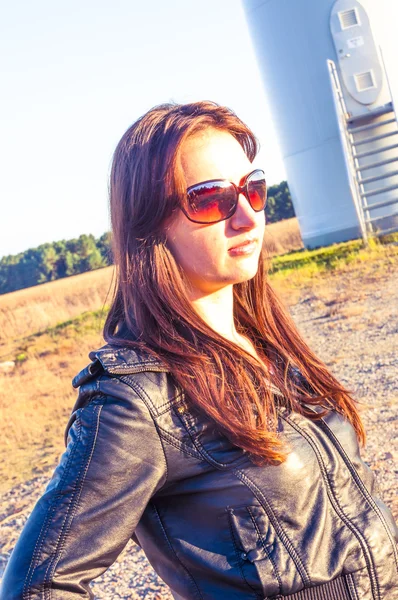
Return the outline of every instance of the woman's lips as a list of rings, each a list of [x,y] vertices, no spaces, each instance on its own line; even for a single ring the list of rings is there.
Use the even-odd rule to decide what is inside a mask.
[[[229,254],[233,256],[248,255],[252,253],[256,250],[257,246],[257,240],[255,239],[251,239],[243,242],[233,247],[228,250]]]

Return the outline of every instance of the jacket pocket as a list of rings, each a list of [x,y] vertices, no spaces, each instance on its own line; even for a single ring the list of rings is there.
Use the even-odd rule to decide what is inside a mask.
[[[277,570],[276,557],[276,539],[264,509],[258,505],[250,505],[252,506],[226,507],[228,513],[231,535],[235,550],[237,564],[241,574],[248,587],[262,598],[281,594],[282,588],[281,578]]]

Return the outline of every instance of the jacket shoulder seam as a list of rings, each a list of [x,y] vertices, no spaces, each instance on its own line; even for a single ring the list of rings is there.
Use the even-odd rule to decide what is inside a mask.
[[[131,378],[126,378],[122,376],[120,380],[130,387],[137,395],[146,407],[149,413],[151,418],[159,440],[159,443],[162,449],[162,453],[164,461],[165,468],[165,472],[164,481],[161,487],[163,487],[167,482],[169,473],[167,460],[165,451],[162,439],[159,432],[157,424],[154,417],[154,409],[153,404],[147,393],[145,391],[135,379]]]
[[[152,416],[155,411],[155,407],[151,399],[144,389],[135,378],[131,376],[127,377],[123,375],[119,377],[120,380],[131,388],[144,403],[147,408]]]

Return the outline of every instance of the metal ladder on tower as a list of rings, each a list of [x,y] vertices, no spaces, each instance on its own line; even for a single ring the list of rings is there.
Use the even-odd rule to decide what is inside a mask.
[[[396,225],[383,229],[376,226],[377,222],[392,217],[398,216],[398,191],[392,198],[390,193],[398,189],[398,183],[388,183],[389,179],[398,176],[398,126],[397,119],[392,102],[360,117],[353,118],[347,111],[336,66],[332,60],[327,60],[328,65],[339,128],[353,198],[360,225],[362,236],[366,243],[369,235],[379,236],[398,231],[398,219]],[[396,163],[394,170],[379,174],[369,176],[369,170]],[[373,217],[372,212],[386,206],[390,206],[394,209],[388,214]],[[375,129],[381,130],[376,136],[368,133]],[[386,158],[381,156],[385,152],[394,154]],[[376,181],[382,184],[373,187]],[[386,144],[380,143],[382,139],[386,140]],[[369,198],[375,199],[375,202],[369,202]]]

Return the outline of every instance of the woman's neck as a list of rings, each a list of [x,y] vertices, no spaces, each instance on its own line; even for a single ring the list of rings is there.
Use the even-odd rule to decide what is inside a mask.
[[[235,343],[248,352],[257,358],[259,358],[251,341],[247,338],[237,332],[235,325],[233,311],[233,288],[232,285],[209,294],[203,295],[198,295],[191,300],[194,309],[206,323],[213,330],[226,339]]]

